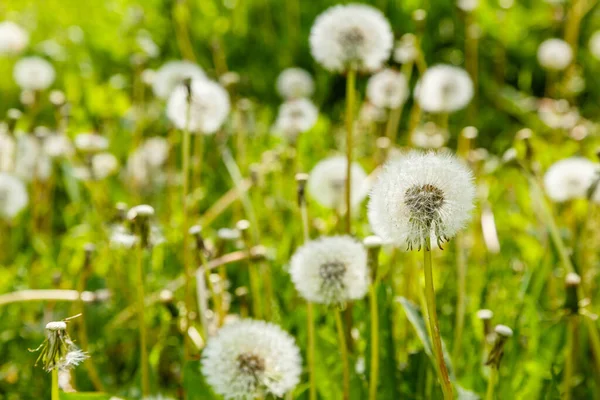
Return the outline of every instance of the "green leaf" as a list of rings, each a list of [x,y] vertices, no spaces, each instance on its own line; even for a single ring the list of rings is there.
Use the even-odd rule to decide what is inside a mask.
[[[201,372],[201,368],[200,361],[190,361],[185,364],[183,375],[183,386],[188,400],[216,400],[217,398],[210,387],[206,382]]]

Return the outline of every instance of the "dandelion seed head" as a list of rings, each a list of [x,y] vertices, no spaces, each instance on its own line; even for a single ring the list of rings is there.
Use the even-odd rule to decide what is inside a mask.
[[[94,155],[91,160],[92,170],[93,175],[94,179],[102,180],[116,173],[119,167],[119,163],[116,157],[112,154],[107,152],[103,152]]]
[[[588,44],[590,52],[597,60],[600,60],[600,31],[595,31],[591,36]]]
[[[39,181],[44,182],[48,180],[52,173],[52,165],[50,157],[43,151],[41,140],[31,134],[19,133],[17,139],[15,152],[14,174],[25,182],[31,182],[35,179]]]
[[[124,227],[120,225],[117,225],[112,228],[110,236],[110,243],[113,248],[118,248],[129,249],[133,247],[137,243],[138,239],[137,237]]]
[[[13,77],[18,86],[23,89],[35,91],[47,89],[55,81],[55,71],[53,66],[43,58],[35,56],[21,58],[15,65],[13,71]]]
[[[290,141],[295,141],[298,135],[311,129],[315,124],[318,118],[318,110],[310,100],[306,99],[295,99],[284,102],[279,108],[278,116],[275,125],[275,129],[283,134]]]
[[[559,161],[551,165],[544,176],[544,186],[547,194],[550,199],[556,202],[562,202],[578,198],[585,198],[590,187],[600,169],[597,164],[585,158],[579,157],[571,157]]]
[[[456,2],[458,8],[465,12],[470,12],[474,11],[477,7],[479,2],[479,0],[457,0],[457,4]]]
[[[74,141],[75,146],[80,152],[85,153],[97,153],[105,150],[109,147],[109,142],[107,138],[103,136],[93,133],[81,133],[76,135]]]
[[[349,236],[335,236],[331,237],[325,237],[306,243],[297,250],[290,261],[290,273],[293,282],[300,295],[308,301],[324,304],[342,304],[348,301],[360,299],[365,296],[370,281],[367,263],[367,253],[363,245]]]
[[[432,113],[444,113],[457,111],[465,107],[472,99],[474,92],[473,83],[467,72],[462,68],[441,64],[428,68],[415,89],[415,97],[419,104],[423,110]]]
[[[367,96],[372,104],[378,107],[394,109],[402,105],[406,100],[408,96],[408,85],[404,76],[399,72],[389,68],[381,71],[370,77],[367,84]]]
[[[143,204],[142,205],[138,205],[133,207],[128,211],[127,216],[128,220],[133,220],[137,218],[137,217],[148,218],[154,216],[155,211],[153,207],[149,205]]]
[[[282,71],[279,75],[276,82],[276,88],[280,96],[285,99],[290,99],[307,98],[313,95],[314,91],[314,82],[312,76],[305,69],[295,67],[293,68],[288,68]]]
[[[374,71],[380,68],[389,59],[393,44],[393,34],[389,23],[383,14],[375,8],[367,5],[359,4],[349,4],[347,5],[336,5],[326,10],[317,17],[311,29],[310,38],[311,53],[317,62],[330,71],[342,72],[350,68],[356,68],[363,71]]]
[[[416,147],[424,149],[438,149],[442,147],[446,144],[449,135],[447,130],[441,128],[432,121],[429,121],[417,127],[414,132],[411,138],[412,144]]]
[[[66,135],[62,134],[53,134],[46,137],[43,142],[43,147],[45,154],[52,158],[69,157],[74,153],[74,149],[73,145],[71,141]]]
[[[307,190],[311,197],[321,205],[328,208],[340,210],[345,207],[345,200],[346,170],[347,162],[345,157],[341,156],[334,156],[321,161],[311,170],[307,184]],[[351,170],[351,207],[355,208],[363,201],[369,191],[368,184],[367,175],[358,163],[353,162]]]
[[[409,34],[405,34],[401,37],[394,50],[393,57],[395,61],[401,64],[405,64],[410,63],[415,61],[418,55],[416,43],[416,36],[413,34],[407,33]]]
[[[493,313],[491,310],[487,309],[479,309],[476,314],[478,319],[485,320],[490,320],[492,319],[494,314]]]
[[[544,41],[539,45],[537,53],[538,61],[543,68],[550,70],[563,70],[568,66],[569,66],[573,58],[573,52],[570,45],[562,39],[552,38]]]
[[[168,99],[175,89],[187,79],[191,79],[193,81],[206,79],[206,76],[204,72],[198,65],[188,61],[169,61],[154,72],[152,79],[152,87],[156,96],[162,99]]]
[[[0,22],[0,55],[12,55],[20,53],[26,48],[29,43],[29,34],[21,27],[17,24],[11,21]]]
[[[508,338],[513,336],[513,330],[509,327],[508,326],[499,324],[500,325],[496,325],[495,329],[496,334],[503,337]]]
[[[173,124],[178,128],[183,130],[187,126],[190,132],[208,134],[213,134],[220,128],[225,121],[230,111],[230,100],[227,91],[216,82],[205,79],[192,81],[190,86],[191,96],[191,103],[188,107],[188,90],[184,85],[179,85],[173,92],[169,98],[167,106],[167,115]],[[188,123],[188,109],[189,107],[189,124]]]
[[[280,396],[293,389],[299,382],[302,369],[300,353],[293,337],[276,325],[262,321],[246,319],[229,323],[222,327],[215,336],[209,339],[203,352],[202,363],[202,371],[207,381],[215,391],[226,399],[249,400],[268,394]]]
[[[472,210],[475,191],[472,172],[454,156],[413,151],[386,164],[371,192],[368,208],[368,216],[372,230],[385,241],[397,245],[415,249],[423,247],[427,238],[440,245],[454,236],[468,221]]]

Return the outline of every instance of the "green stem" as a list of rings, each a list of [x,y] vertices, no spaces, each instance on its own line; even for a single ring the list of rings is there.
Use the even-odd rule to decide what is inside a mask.
[[[377,298],[377,281],[376,279],[370,287],[369,294],[370,313],[371,321],[371,362],[370,371],[369,394],[369,400],[377,400],[377,392],[379,373],[379,320]]]
[[[352,161],[353,139],[354,112],[355,92],[356,69],[350,68],[347,75],[346,98],[346,113],[345,117],[346,133],[346,157],[347,161],[346,172],[345,198],[346,208],[346,233],[351,234],[351,175]]]
[[[188,101],[187,106],[186,125],[183,132],[182,153],[182,172],[183,176],[182,191],[182,202],[183,224],[182,228],[183,238],[183,252],[182,256],[183,260],[183,266],[185,281],[184,291],[185,307],[185,311],[183,320],[186,332],[190,325],[190,321],[189,316],[193,307],[192,282],[192,274],[189,263],[188,252],[189,223],[188,218],[189,173],[190,169],[190,155],[191,135],[189,129],[189,124],[191,109],[191,101]],[[191,353],[191,342],[188,334],[184,334],[184,350],[185,358],[188,359]]]
[[[486,400],[493,400],[495,396],[494,394],[496,382],[498,371],[496,367],[497,366],[492,365],[490,368],[490,374],[489,376],[487,389],[486,396]]]
[[[315,374],[315,339],[314,306],[311,302],[307,302],[307,329],[308,333],[307,354],[307,358],[309,373],[309,400],[316,400],[317,396]],[[304,242],[308,242],[310,239],[307,205],[305,199],[301,199],[300,207]]]
[[[59,400],[59,393],[58,374],[58,370],[59,369],[56,368],[52,369],[52,378],[51,376],[52,381],[52,385],[51,400]]]
[[[577,316],[573,315],[568,317],[567,338],[565,361],[564,384],[564,400],[571,400],[571,388],[573,385],[573,378],[576,359],[575,337],[577,330]]]
[[[342,319],[341,313],[339,310],[335,310],[334,312],[336,320],[336,324],[341,358],[343,370],[343,400],[349,400],[350,396],[350,376],[348,356],[348,352],[345,335],[344,326]]]
[[[453,360],[456,362],[459,358],[461,349],[462,339],[466,309],[466,283],[467,267],[465,254],[463,248],[463,242],[462,237],[459,233],[456,238],[457,272],[457,297],[455,331],[453,353]]]
[[[138,320],[139,328],[140,350],[140,362],[142,386],[142,393],[144,397],[149,395],[150,391],[148,363],[147,342],[147,335],[145,323],[145,301],[144,278],[144,255],[144,251],[140,240],[140,243],[137,247],[137,269],[138,281],[137,290]]]
[[[435,294],[432,271],[431,247],[430,238],[427,236],[424,252],[425,295],[427,305],[428,317],[432,339],[434,352],[437,363],[437,368],[441,385],[445,400],[453,400],[452,386],[449,377],[447,368],[444,359],[436,307]]]
[[[400,106],[390,110],[390,115],[387,122],[386,127],[386,136],[390,141],[392,145],[396,143],[398,127],[403,108],[401,104]]]

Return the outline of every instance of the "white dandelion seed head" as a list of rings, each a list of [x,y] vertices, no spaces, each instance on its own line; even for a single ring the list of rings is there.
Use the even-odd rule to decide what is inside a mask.
[[[509,327],[508,326],[499,324],[500,325],[496,325],[495,329],[494,329],[496,333],[497,334],[503,337],[508,338],[513,336],[513,330]]]
[[[301,68],[294,67],[292,68],[288,68],[282,71],[279,75],[276,82],[276,89],[282,98],[287,99],[307,98],[313,95],[315,87],[313,79],[309,72]]]
[[[112,175],[117,172],[119,167],[119,163],[116,157],[113,154],[106,152],[96,154],[92,157],[91,162],[93,177],[100,180],[104,179]]]
[[[191,79],[193,81],[206,79],[206,76],[204,72],[198,65],[188,61],[169,61],[163,65],[156,71],[154,73],[152,79],[152,87],[156,96],[162,99],[168,99],[175,89],[187,79]]]
[[[317,17],[311,29],[310,38],[311,52],[316,61],[329,71],[342,72],[350,68],[356,68],[362,71],[374,71],[380,69],[389,58],[393,45],[393,34],[389,23],[383,14],[376,8],[361,4],[350,4],[346,5],[336,5],[326,10]]]
[[[381,108],[388,108],[392,109],[401,106],[406,100],[408,96],[408,85],[405,77],[399,72],[389,68],[381,71],[370,77],[367,84],[367,96],[374,105]]]
[[[315,124],[318,118],[318,109],[309,99],[299,99],[289,100],[283,103],[279,108],[277,119],[275,123],[275,129],[286,137],[292,141],[294,141],[298,135],[311,129]]]
[[[169,155],[170,146],[167,139],[162,137],[153,137],[145,140],[141,145],[141,149],[148,164],[153,167],[159,167],[163,165],[166,161]]]
[[[202,355],[202,370],[207,382],[215,391],[226,399],[249,400],[268,394],[280,397],[294,388],[299,382],[302,369],[302,362],[299,350],[293,337],[276,325],[267,322],[248,319],[244,319],[224,325],[215,336],[209,339]]]
[[[16,143],[12,136],[10,135],[2,129],[0,129],[0,171],[12,171],[14,168],[14,158],[16,150]]]
[[[424,149],[439,149],[445,145],[449,138],[449,134],[447,130],[440,127],[432,121],[429,121],[416,128],[411,138],[412,144],[416,147]]]
[[[439,245],[453,237],[468,221],[472,210],[475,191],[472,172],[455,156],[447,154],[426,153],[413,151],[386,164],[371,192],[368,208],[368,217],[372,230],[385,241],[398,246],[406,246],[410,248],[419,248],[425,244],[427,238],[431,238],[432,242]]]
[[[481,309],[476,312],[476,314],[477,318],[483,320],[490,320],[492,319],[494,314],[493,311],[492,311],[488,309]]]
[[[75,146],[80,152],[85,153],[97,153],[105,150],[109,147],[109,142],[107,138],[103,136],[93,133],[81,133],[76,135],[74,141]]]
[[[416,42],[416,35],[409,33],[402,35],[394,50],[393,57],[395,61],[401,64],[405,64],[413,62],[417,59],[418,53]]]
[[[0,22],[0,55],[13,55],[22,52],[27,46],[29,42],[29,34],[21,27],[17,24],[11,21]]]
[[[583,157],[571,157],[559,161],[551,165],[544,175],[544,186],[547,194],[550,199],[556,202],[562,202],[578,198],[585,198],[590,187],[597,175],[599,168],[597,164]]]
[[[467,72],[461,68],[449,65],[441,64],[428,68],[415,89],[415,98],[423,110],[427,112],[434,113],[454,112],[463,108],[471,101],[474,93],[473,83]]]
[[[44,139],[43,144],[43,149],[46,155],[52,158],[67,157],[71,156],[74,152],[74,148],[72,143],[70,139],[66,135],[62,134],[51,134]]]
[[[600,60],[600,30],[595,32],[594,32],[591,36],[588,44],[590,52],[596,59]]]
[[[22,180],[8,173],[0,172],[0,217],[4,219],[10,220],[17,216],[28,204],[29,200],[29,196],[25,185]]]
[[[55,80],[55,71],[53,66],[43,58],[35,56],[21,58],[15,65],[13,71],[13,78],[19,87],[25,90],[43,90],[49,87]]]
[[[308,194],[321,205],[328,208],[342,210],[345,206],[345,194],[347,162],[345,156],[333,156],[321,161],[311,170],[307,184]],[[351,193],[350,195],[352,208],[359,206],[366,196],[369,189],[368,184],[367,175],[361,166],[357,163],[353,161],[351,169]]]
[[[367,252],[362,243],[358,242],[349,236],[331,236],[311,241],[300,247],[294,254],[290,263],[290,272],[292,281],[300,295],[308,301],[323,304],[342,304],[347,301],[360,299],[365,296],[370,282],[369,271],[367,263]]]
[[[137,242],[138,238],[128,230],[124,227],[120,225],[117,225],[112,228],[110,235],[110,241],[111,247],[116,248],[131,249]]]
[[[539,45],[537,53],[538,61],[543,68],[551,70],[563,70],[568,66],[569,66],[573,58],[573,52],[571,46],[562,39],[552,38],[544,41]]]
[[[46,181],[52,175],[52,163],[50,157],[44,153],[41,141],[36,137],[30,134],[20,133],[17,138],[17,143],[14,167],[14,174],[26,182],[31,182],[34,178],[40,181]]]
[[[369,102],[363,102],[359,112],[359,121],[367,123],[381,122],[385,122],[387,118],[387,114],[388,114],[384,108],[380,108]]]
[[[188,107],[189,109],[189,124],[188,129],[193,133],[213,134],[223,125],[230,111],[230,102],[229,95],[225,89],[217,83],[210,80],[205,79],[192,81],[190,86],[191,94],[191,104],[188,105],[188,89],[183,85],[178,86],[173,92],[168,100],[167,109],[167,115],[173,124],[180,129],[185,129],[188,121]]]
[[[458,8],[465,12],[470,12],[474,11],[477,7],[479,3],[479,0],[457,0],[457,4],[456,2]]]

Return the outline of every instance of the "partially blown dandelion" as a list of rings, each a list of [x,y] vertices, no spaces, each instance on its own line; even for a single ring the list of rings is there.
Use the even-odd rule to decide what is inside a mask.
[[[56,369],[61,370],[68,370],[75,367],[87,359],[88,355],[79,349],[73,342],[66,331],[68,324],[64,321],[54,321],[47,324],[45,328],[46,339],[39,348],[33,351],[42,350],[36,362],[42,361],[44,369],[49,372]]]
[[[406,245],[410,248],[422,248],[429,237],[440,246],[454,236],[468,221],[473,205],[474,192],[473,177],[471,171],[453,156],[430,153],[411,152],[387,164],[373,188],[370,197],[368,216],[371,227],[376,234],[386,241],[399,245]]]
[[[349,236],[334,236],[332,237],[324,237],[307,243],[298,249],[291,260],[290,271],[291,277],[298,292],[307,300],[311,302],[327,304],[341,304],[351,300],[361,299],[366,295],[370,281],[369,272],[367,264],[367,253],[363,245]]]
[[[312,55],[322,66],[331,71],[340,72],[350,69],[355,69],[365,71],[374,71],[380,68],[389,59],[393,44],[393,34],[389,23],[383,14],[378,10],[370,6],[359,4],[333,6],[318,16],[313,25],[310,35],[310,44]]]
[[[243,400],[249,400],[269,394],[280,396],[293,389],[299,382],[302,362],[298,348],[292,336],[276,325],[262,321],[246,319],[230,323],[221,328],[217,335],[209,339],[203,352],[202,365],[202,371],[207,381],[217,393],[228,399]]]

